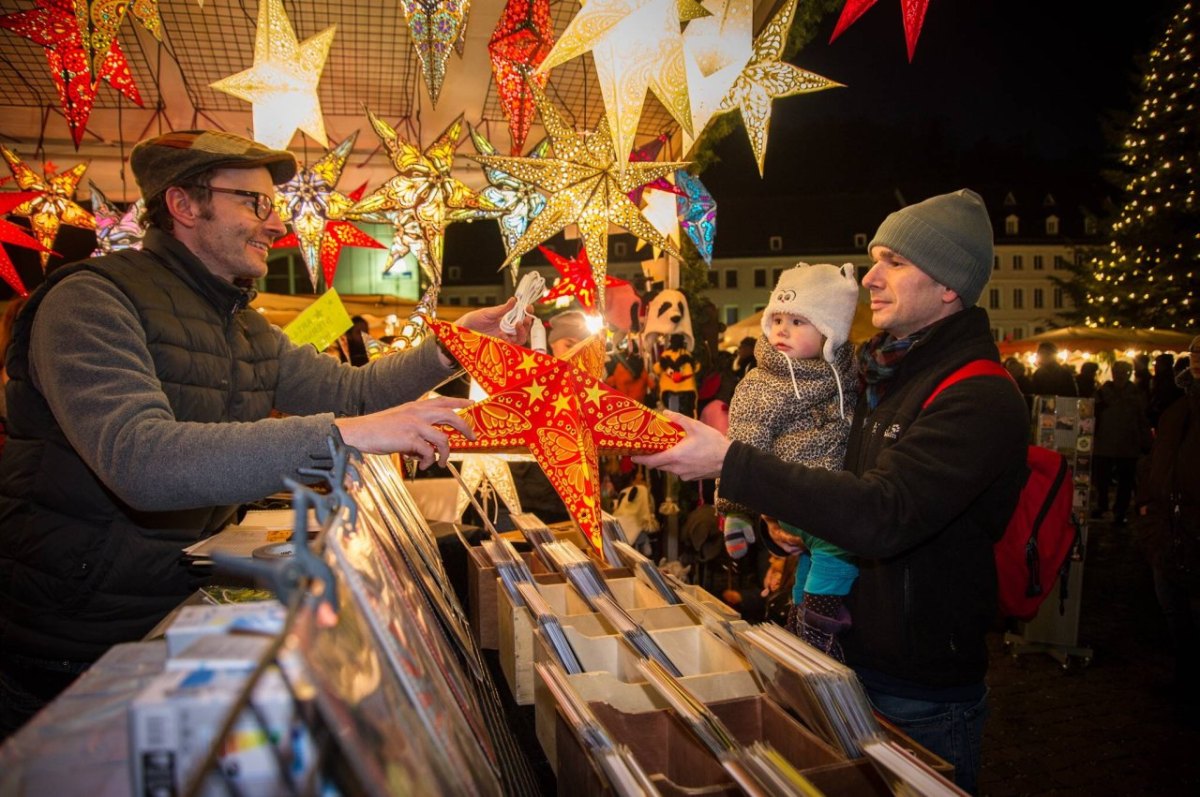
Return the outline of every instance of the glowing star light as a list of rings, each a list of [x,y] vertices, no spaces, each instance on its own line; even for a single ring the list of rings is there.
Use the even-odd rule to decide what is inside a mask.
[[[619,166],[623,168],[632,149],[647,88],[651,90],[689,136],[692,128],[678,0],[588,0],[572,20],[538,70],[542,72],[591,51]]]
[[[263,0],[259,2],[253,67],[213,83],[210,87],[252,103],[255,140],[271,148],[286,149],[298,128],[326,148],[328,143],[316,89],[337,27],[333,26],[300,43],[280,0]]]
[[[571,363],[431,318],[429,327],[490,397],[460,412],[477,437],[473,442],[455,430],[448,430],[451,450],[495,452],[530,452],[546,474],[577,525],[598,551],[601,543],[599,455],[647,453],[669,449],[683,438],[683,431],[662,416],[619,393]]]
[[[526,78],[544,90],[547,74],[534,72],[551,50],[554,33],[549,10],[549,0],[508,0],[489,41],[488,47],[494,80],[502,109],[507,119],[511,143],[510,155],[519,155],[523,147],[534,115],[535,103]]]
[[[510,251],[528,228],[530,222],[545,207],[546,199],[533,184],[519,180],[497,168],[483,166],[489,185],[480,191],[480,196],[502,210],[497,218],[506,252]],[[496,155],[496,150],[487,138],[472,128],[470,134],[476,150],[480,155]],[[544,158],[549,150],[549,141],[544,139],[530,151],[528,158]],[[520,262],[519,257],[508,264],[510,275],[515,286]]]
[[[315,290],[319,290],[318,273],[323,276],[326,289],[332,287],[341,250],[345,246],[384,248],[381,244],[348,222],[341,220],[345,213],[361,196],[362,190],[348,196],[334,190],[357,137],[357,132],[344,140],[312,166],[300,169],[293,179],[277,188],[277,208],[282,219],[291,224],[293,232],[275,242],[274,247],[298,246]]]
[[[713,247],[715,238],[717,205],[715,200],[697,176],[692,175],[685,170],[679,170],[676,174],[676,184],[683,189],[683,195],[677,197],[677,210],[679,222],[684,232],[691,240],[705,262],[711,266]]]
[[[470,0],[401,0],[413,42],[419,58],[427,90],[435,107],[445,76],[445,63],[451,50],[457,47],[465,31],[470,4]]]
[[[627,197],[636,188],[686,165],[672,162],[632,163],[614,153],[607,122],[601,119],[594,133],[586,137],[575,133],[541,91],[537,89],[535,96],[543,124],[550,139],[554,157],[536,159],[499,156],[477,156],[476,160],[538,186],[549,195],[546,207],[530,224],[529,228],[509,252],[506,265],[572,223],[577,225],[598,286],[602,284],[607,271],[607,243],[609,223],[614,224],[680,258],[679,250],[659,234]],[[597,303],[603,303],[602,288]]]
[[[5,146],[0,144],[0,150],[21,190],[36,192],[36,197],[23,202],[11,209],[12,215],[29,217],[34,236],[44,248],[41,254],[41,263],[43,270],[47,267],[52,248],[60,225],[65,224],[91,230],[95,229],[95,218],[74,202],[73,197],[78,184],[88,167],[88,163],[81,163],[66,171],[47,176],[40,177],[14,153]]]
[[[18,206],[33,200],[39,195],[35,192],[0,192],[0,242],[41,252],[47,252],[44,246],[25,232],[22,228],[2,218]],[[19,295],[23,297],[28,296],[28,292],[4,247],[0,245],[0,277]]]
[[[652,162],[657,160],[667,139],[665,134],[657,137],[652,141],[633,151],[629,156],[630,162]],[[629,194],[629,198],[635,205],[641,204],[643,193],[647,188],[672,193],[682,193],[678,188],[664,177],[661,177],[636,188]]]
[[[43,47],[50,72],[55,82],[62,111],[72,135],[76,150],[80,146],[94,103],[99,82],[103,80],[140,107],[142,101],[119,43],[114,38],[98,71],[93,71],[83,46],[71,0],[37,0],[37,8],[0,17],[0,26]]]
[[[577,257],[567,258],[545,247],[538,247],[560,276],[560,280],[541,298],[541,303],[552,303],[563,297],[575,298],[586,313],[596,312],[598,298],[595,278],[585,250],[581,251]],[[605,274],[605,288],[612,288],[631,284],[626,281]]]
[[[470,502],[470,498],[484,481],[501,499],[510,513],[521,513],[522,509],[509,464],[510,459],[527,459],[527,457],[502,454],[462,454],[450,458],[462,460],[460,474],[465,491],[461,485],[457,495],[455,514],[460,519]]]
[[[89,64],[94,73],[100,71],[127,11],[149,32],[161,42],[161,21],[159,16],[157,0],[74,0],[74,7],[78,29]]]
[[[698,138],[711,118],[719,112],[720,104],[753,54],[753,0],[709,0],[716,4],[714,13],[710,16],[690,22],[683,34],[686,75],[691,111],[692,133]],[[684,151],[688,151],[693,143],[685,130],[684,137]]]
[[[644,196],[645,204],[642,211],[644,216],[657,231],[667,240],[677,245],[679,238],[679,228],[675,193],[655,190],[645,192]],[[638,242],[638,249],[642,248],[647,242],[643,240]],[[656,245],[653,249],[656,258],[659,253],[659,249]]]
[[[140,221],[145,209],[145,201],[139,198],[123,213],[113,205],[96,185],[90,181],[91,202],[96,225],[97,248],[92,252],[92,256],[99,256],[126,249],[140,250],[146,230]]]
[[[461,114],[424,151],[400,138],[392,126],[368,111],[369,121],[385,147],[398,174],[347,211],[347,218],[367,220],[386,218],[393,222],[396,235],[415,256],[435,286],[440,286],[445,227],[454,222],[495,218],[501,209],[476,193],[452,175],[454,154],[459,142],[463,120]]]
[[[901,0],[902,13],[908,60],[912,62],[922,27],[929,0]],[[847,0],[829,41],[831,43],[837,38],[875,4],[876,0]]]
[[[797,0],[789,0],[769,22],[754,43],[754,54],[749,64],[744,68],[720,106],[720,112],[739,110],[751,144],[761,177],[763,172],[772,100],[797,94],[814,92],[842,85],[779,60],[783,52]]]

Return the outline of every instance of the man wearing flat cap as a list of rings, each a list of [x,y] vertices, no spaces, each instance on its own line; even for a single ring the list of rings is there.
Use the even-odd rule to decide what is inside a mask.
[[[987,314],[977,303],[993,265],[992,225],[981,197],[965,189],[902,208],[886,217],[867,249],[875,263],[861,282],[869,290],[873,325],[885,331],[864,344],[858,355],[860,393],[842,472],[788,463],[681,415],[671,415],[688,435],[670,451],[633,458],[640,464],[661,468],[689,479],[720,477],[722,496],[796,526],[859,557],[861,573],[846,602],[854,624],[841,638],[846,661],[857,673],[877,711],[955,766],[958,785],[975,790],[986,705],[987,631],[996,613],[997,589],[992,545],[1001,537],[1023,484],[1029,420],[1023,398],[1007,376],[978,376],[955,382],[924,406],[939,384],[965,364],[980,360],[1000,363]]]
[[[416,455],[424,467],[449,454],[446,436],[435,423],[470,432],[454,411],[468,403],[459,399],[416,400],[455,372],[455,364],[436,346],[423,346],[355,368],[293,343],[249,306],[252,282],[266,275],[268,251],[286,229],[274,208],[275,187],[297,173],[295,156],[222,131],[180,131],[143,141],[131,153],[131,167],[146,202],[147,231],[142,251],[127,250],[56,269],[32,296],[17,321],[7,361],[9,437],[0,467],[0,739],[14,730],[114,643],[139,639],[204,581],[181,565],[182,549],[228,524],[238,505],[283,489],[282,477],[328,463],[330,433],[366,452]],[[525,338],[527,325],[506,336],[498,327],[509,306],[479,309],[459,319],[464,326],[514,341]]]

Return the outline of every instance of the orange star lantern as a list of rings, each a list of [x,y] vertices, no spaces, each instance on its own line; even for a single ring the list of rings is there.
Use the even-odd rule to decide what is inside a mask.
[[[24,203],[32,201],[38,197],[37,192],[2,192],[0,196],[0,242],[9,244],[41,252],[48,251],[38,241],[31,237],[20,227],[2,218],[14,208]],[[0,244],[0,276],[19,296],[26,297],[28,292],[8,254]]]
[[[21,190],[35,192],[35,198],[22,203],[11,210],[12,215],[28,217],[35,237],[45,249],[40,253],[42,269],[46,269],[54,242],[61,224],[65,224],[91,230],[95,229],[95,220],[93,216],[73,201],[76,188],[88,166],[87,162],[78,164],[69,170],[51,176],[49,168],[44,169],[45,176],[40,177],[13,152],[1,144],[0,150]]]
[[[426,319],[431,330],[490,397],[460,412],[478,438],[472,442],[454,430],[446,429],[452,450],[503,452],[530,451],[566,505],[568,512],[598,552],[601,544],[601,515],[598,459],[600,454],[640,454],[668,450],[683,438],[683,430],[659,414],[617,392],[571,363],[435,319]]]

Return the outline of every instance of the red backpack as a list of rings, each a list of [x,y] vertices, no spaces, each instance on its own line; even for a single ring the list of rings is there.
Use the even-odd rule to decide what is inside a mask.
[[[998,603],[1002,614],[1024,621],[1032,620],[1049,592],[1045,585],[1044,576],[1061,577],[1060,598],[1066,598],[1067,578],[1072,550],[1082,538],[1072,510],[1073,479],[1065,456],[1046,448],[1030,445],[1027,454],[1028,475],[1017,504],[1003,535],[994,548],[998,581]],[[1000,376],[1013,380],[1001,363],[988,360],[977,360],[966,364],[945,378],[924,402],[923,410],[946,388],[964,379],[979,376]]]

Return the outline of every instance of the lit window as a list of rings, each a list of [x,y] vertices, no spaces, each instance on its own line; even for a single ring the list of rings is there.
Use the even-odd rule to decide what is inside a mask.
[[[1017,235],[1019,232],[1019,218],[1015,215],[1010,215],[1005,220],[1005,233],[1008,235]]]
[[[1056,216],[1048,216],[1045,223],[1046,229],[1046,234],[1051,236],[1059,234],[1059,218]]]

